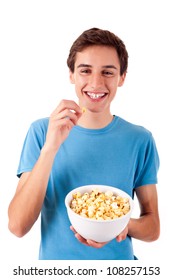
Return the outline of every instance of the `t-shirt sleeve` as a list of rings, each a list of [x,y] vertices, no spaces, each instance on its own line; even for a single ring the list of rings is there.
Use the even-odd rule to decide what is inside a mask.
[[[147,138],[141,147],[139,154],[138,162],[136,170],[135,187],[137,187],[150,184],[156,184],[158,183],[158,179],[157,177],[160,163],[159,158],[159,157],[155,141],[151,133],[149,133]]]
[[[27,172],[32,170],[39,157],[41,149],[44,144],[45,140],[45,134],[44,130],[40,124],[40,122],[35,121],[37,122],[32,123],[28,131],[24,141],[22,150],[18,167],[17,172],[17,176],[20,177],[23,172]]]

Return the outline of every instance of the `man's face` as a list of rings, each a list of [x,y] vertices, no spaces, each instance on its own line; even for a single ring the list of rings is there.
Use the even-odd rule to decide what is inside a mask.
[[[116,51],[113,47],[101,46],[89,46],[82,51],[77,53],[76,58],[74,73],[70,73],[71,82],[75,84],[76,93],[79,99],[79,105],[86,107],[89,111],[94,112],[110,112],[110,105],[115,96],[117,89],[117,87],[122,85],[125,79],[125,75],[120,76],[120,65],[118,56]]]

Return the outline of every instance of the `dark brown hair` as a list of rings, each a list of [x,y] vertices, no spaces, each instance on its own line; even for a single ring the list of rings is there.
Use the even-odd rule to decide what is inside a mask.
[[[120,75],[124,74],[127,70],[128,64],[128,54],[125,45],[121,39],[113,33],[107,30],[103,30],[98,28],[91,28],[91,29],[84,31],[74,42],[71,47],[67,61],[67,64],[69,68],[72,73],[74,72],[74,68],[76,57],[77,52],[80,52],[87,47],[93,45],[100,45],[114,47],[117,52],[119,58],[120,64]]]

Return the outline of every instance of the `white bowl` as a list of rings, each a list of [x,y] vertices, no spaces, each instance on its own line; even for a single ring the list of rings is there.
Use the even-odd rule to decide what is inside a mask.
[[[68,216],[71,223],[74,228],[80,235],[86,239],[90,239],[95,241],[98,242],[106,242],[110,241],[120,234],[127,225],[130,219],[131,214],[133,205],[133,201],[131,197],[125,192],[117,188],[109,186],[101,185],[85,185],[87,186],[82,186],[75,189],[74,189],[68,193],[65,199],[65,203],[67,210]],[[129,198],[130,208],[129,212],[125,215],[121,217],[111,220],[94,220],[89,218],[83,217],[73,211],[70,207],[70,203],[73,198],[73,194],[77,192],[79,192],[82,194],[86,192],[90,192],[94,189],[99,189],[101,193],[102,192],[111,191],[115,194],[119,195],[124,198]]]

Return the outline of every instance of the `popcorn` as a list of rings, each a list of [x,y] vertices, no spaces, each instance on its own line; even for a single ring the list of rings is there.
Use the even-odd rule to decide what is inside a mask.
[[[130,209],[130,205],[129,200],[128,198],[124,198],[118,195],[113,194],[111,191],[101,192],[97,189],[92,189],[91,193],[85,192],[87,193],[82,194],[79,192],[73,194],[73,198],[70,204],[70,208],[76,213],[84,217],[97,220],[112,220],[120,217],[127,214],[128,213]]]
[[[85,113],[86,112],[86,108],[84,107],[82,107],[82,113]]]

